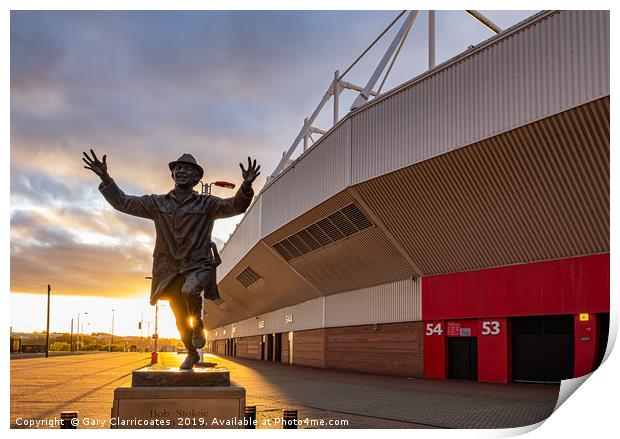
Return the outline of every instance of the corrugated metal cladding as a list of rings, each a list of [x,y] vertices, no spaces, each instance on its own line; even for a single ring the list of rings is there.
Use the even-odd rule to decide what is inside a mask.
[[[243,337],[262,334],[305,330],[318,328],[415,321],[421,320],[421,280],[406,279],[399,281],[315,299],[243,320],[236,323],[218,327],[208,331],[208,340],[236,337]]]
[[[605,96],[609,95],[610,68],[609,59],[609,11],[562,11],[548,14],[528,25],[497,37],[489,44],[482,43],[479,48],[420,80],[415,80],[355,114],[352,119],[352,184],[358,183],[462,147],[494,135]]]
[[[372,227],[350,238],[342,240],[318,250],[289,261],[289,264],[309,282],[325,295],[361,288],[371,285],[375,285],[415,276],[414,270],[390,243],[380,229]]]
[[[609,155],[610,151],[609,124],[609,98],[606,97],[458,150],[360,184],[357,188],[362,197],[425,275],[600,253],[609,252]]]
[[[235,231],[233,237],[231,237],[221,251],[222,264],[218,267],[217,274],[218,282],[239,262],[258,241],[260,237],[260,229],[261,213],[262,197],[259,197],[248,210]]]
[[[381,285],[365,288],[355,291],[338,294],[326,297],[325,316],[325,327],[331,327],[361,325],[366,324],[417,321],[422,319],[421,295],[421,280],[418,278],[414,280],[408,279]]]
[[[350,148],[350,122],[346,121],[305,154],[303,158],[289,168],[270,186],[262,194],[263,202],[261,232],[261,237],[265,236],[344,189],[349,183],[348,149]]]

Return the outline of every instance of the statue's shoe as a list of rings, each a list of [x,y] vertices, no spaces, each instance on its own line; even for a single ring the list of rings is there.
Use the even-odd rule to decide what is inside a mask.
[[[192,369],[194,365],[198,363],[200,361],[200,357],[198,353],[196,352],[194,353],[189,353],[184,362],[180,365],[180,369]]]
[[[197,349],[204,347],[206,343],[206,339],[204,333],[204,329],[194,328],[192,335],[192,342],[193,346]]]

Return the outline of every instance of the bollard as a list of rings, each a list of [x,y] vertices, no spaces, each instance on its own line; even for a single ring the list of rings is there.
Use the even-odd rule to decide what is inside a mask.
[[[60,429],[77,429],[78,411],[62,411],[60,414]],[[75,421],[71,421],[75,419]]]
[[[151,353],[151,364],[156,364],[158,361],[158,353],[155,351]]]
[[[245,416],[244,416],[246,424],[245,427],[247,429],[256,429],[256,406],[245,406]]]
[[[297,410],[284,410],[283,413],[283,429],[297,429]]]

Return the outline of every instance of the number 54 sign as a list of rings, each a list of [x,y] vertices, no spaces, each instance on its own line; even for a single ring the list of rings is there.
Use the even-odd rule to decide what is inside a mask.
[[[437,324],[431,323],[427,323],[426,326],[426,332],[425,332],[427,336],[434,335],[434,334],[441,335],[443,334],[442,324],[440,323],[435,323]]]

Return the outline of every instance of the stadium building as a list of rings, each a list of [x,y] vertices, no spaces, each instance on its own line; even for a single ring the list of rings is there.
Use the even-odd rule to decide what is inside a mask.
[[[221,252],[223,263],[218,270],[218,283],[225,306],[205,301],[208,350],[216,354],[309,366],[412,377],[472,379],[485,382],[550,381],[580,376],[592,371],[601,360],[606,346],[609,323],[609,188],[610,118],[609,11],[544,11],[352,110],[295,160],[290,162],[268,181]]]

